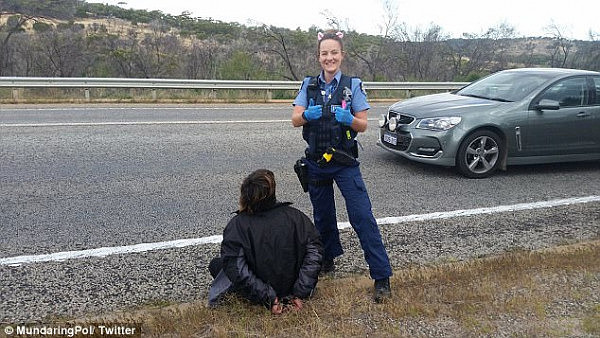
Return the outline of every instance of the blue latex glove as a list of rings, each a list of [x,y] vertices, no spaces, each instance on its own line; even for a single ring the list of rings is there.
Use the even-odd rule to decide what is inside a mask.
[[[335,111],[335,117],[338,122],[345,125],[349,126],[351,125],[354,118],[354,117],[351,113],[349,108],[345,109],[341,107],[336,107],[334,111]]]
[[[320,105],[315,105],[313,100],[312,97],[309,101],[309,106],[302,114],[305,120],[310,121],[320,119],[322,115],[322,106]]]

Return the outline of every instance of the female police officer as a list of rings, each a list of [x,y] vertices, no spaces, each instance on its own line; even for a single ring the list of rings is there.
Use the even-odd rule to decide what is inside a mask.
[[[294,127],[303,126],[303,137],[307,144],[305,164],[308,168],[309,185],[308,189],[313,207],[314,222],[321,235],[324,249],[322,272],[330,272],[335,268],[333,259],[343,253],[337,225],[333,186],[334,180],[345,200],[350,223],[358,235],[370,271],[370,275],[374,280],[374,301],[379,302],[391,295],[389,279],[392,273],[388,257],[375,219],[372,213],[371,205],[359,167],[357,143],[355,139],[358,132],[364,132],[367,128],[367,111],[370,107],[360,79],[346,76],[341,73],[340,68],[344,55],[342,39],[343,33],[328,32],[318,34],[318,59],[322,69],[319,77],[306,77],[294,102],[292,121]]]

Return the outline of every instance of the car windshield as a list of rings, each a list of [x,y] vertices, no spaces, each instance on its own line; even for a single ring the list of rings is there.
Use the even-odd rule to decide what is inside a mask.
[[[500,72],[475,82],[456,92],[457,95],[466,96],[499,101],[504,102],[512,102],[521,100],[542,84],[551,78],[552,75],[540,73],[508,72]]]

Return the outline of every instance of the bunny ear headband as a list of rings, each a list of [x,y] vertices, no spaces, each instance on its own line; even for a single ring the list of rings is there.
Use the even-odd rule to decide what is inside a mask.
[[[321,32],[318,32],[317,36],[317,40],[320,41],[322,40],[325,34]],[[340,31],[336,32],[338,33],[335,33],[336,36],[341,39],[344,37],[344,33]]]

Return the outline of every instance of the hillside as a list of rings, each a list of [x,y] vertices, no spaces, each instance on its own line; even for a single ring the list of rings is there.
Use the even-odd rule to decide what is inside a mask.
[[[293,30],[276,27],[249,27],[237,24],[191,17],[187,14],[173,16],[157,11],[134,10],[101,4],[90,4],[80,0],[4,0],[0,5],[0,76],[56,76],[133,77],[280,80],[299,80],[306,74],[313,74],[318,70],[314,56],[316,30],[326,29],[314,27],[307,31]],[[553,37],[515,38],[513,29],[504,25],[490,28],[487,33],[479,35],[472,34],[464,39],[446,39],[441,27],[433,25],[422,32],[409,32],[396,36],[383,37],[347,32],[345,40],[346,58],[345,67],[367,81],[469,81],[498,70],[517,67],[561,67],[600,70],[600,41],[570,41],[558,36]]]

